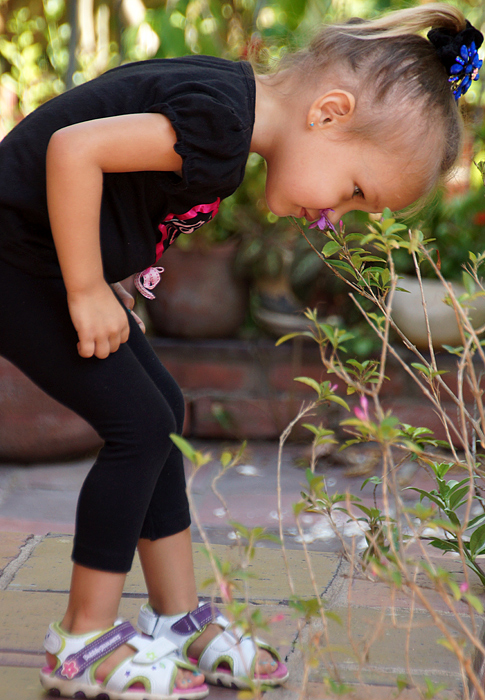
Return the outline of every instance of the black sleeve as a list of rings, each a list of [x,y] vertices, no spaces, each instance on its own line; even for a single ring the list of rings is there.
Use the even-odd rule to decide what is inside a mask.
[[[247,129],[236,111],[213,95],[197,91],[174,95],[169,101],[151,106],[146,111],[164,114],[170,121],[177,135],[177,142],[173,149],[183,158],[182,181],[178,178],[170,178],[171,187],[177,191],[188,188],[206,189],[210,190],[216,187],[223,189],[235,189],[243,178],[248,152],[248,144]]]

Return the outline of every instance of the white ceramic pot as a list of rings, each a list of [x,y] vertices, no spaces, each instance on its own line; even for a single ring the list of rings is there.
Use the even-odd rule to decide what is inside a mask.
[[[393,302],[392,316],[395,322],[406,337],[420,349],[428,349],[428,341],[420,287],[417,278],[405,275],[399,282],[398,286],[408,291],[396,291]],[[423,286],[433,346],[435,349],[445,345],[457,346],[462,344],[454,309],[445,303],[446,290],[440,280],[432,279],[423,279]],[[469,313],[474,329],[485,324],[485,297],[480,297],[471,302]],[[459,296],[465,293],[465,288],[460,283],[452,283],[455,294]]]

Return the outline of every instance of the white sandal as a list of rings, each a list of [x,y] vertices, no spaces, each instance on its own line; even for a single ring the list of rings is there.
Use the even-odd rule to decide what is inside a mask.
[[[243,635],[240,630],[221,615],[218,609],[209,603],[200,604],[197,609],[189,613],[172,616],[157,615],[149,604],[142,606],[138,620],[138,626],[142,632],[156,639],[164,638],[176,645],[184,659],[198,667],[204,675],[207,682],[237,689],[248,689],[256,681],[266,688],[279,685],[286,681],[289,675],[287,668],[280,658],[277,651],[260,639],[253,640],[249,635]],[[204,648],[198,660],[188,657],[188,648],[204,631],[211,622],[223,628]],[[258,648],[267,650],[273,657],[276,667],[271,674],[255,674]]]
[[[57,662],[55,668],[45,667],[40,672],[41,685],[54,697],[95,698],[102,700],[175,700],[179,698],[186,700],[196,700],[206,697],[209,691],[205,684],[189,689],[175,688],[175,680],[178,668],[184,668],[194,671],[194,667],[179,657],[176,645],[165,639],[153,640],[140,636],[129,622],[119,620],[108,630],[73,636],[63,631],[58,622],[50,625],[43,645],[47,652],[56,656]],[[95,678],[96,669],[109,654],[125,643],[134,648],[134,655],[123,661],[101,682]]]

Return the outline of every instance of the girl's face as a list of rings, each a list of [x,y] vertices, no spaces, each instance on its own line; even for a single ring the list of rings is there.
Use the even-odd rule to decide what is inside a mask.
[[[321,133],[314,133],[310,129],[293,137],[289,128],[287,138],[280,148],[276,148],[267,159],[266,199],[269,207],[277,216],[305,217],[309,222],[319,218],[320,209],[334,209],[329,218],[335,224],[347,212],[354,210],[378,213],[388,206],[392,211],[403,209],[418,199],[422,193],[422,176],[406,153],[389,153],[377,145],[354,137],[342,137],[324,138]]]

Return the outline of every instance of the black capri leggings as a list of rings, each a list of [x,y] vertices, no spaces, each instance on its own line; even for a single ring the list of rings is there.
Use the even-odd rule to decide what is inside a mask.
[[[69,316],[65,289],[62,279],[31,277],[0,260],[0,353],[17,366],[46,392],[84,418],[100,434],[104,444],[82,487],[78,503],[73,553],[73,562],[99,570],[124,573],[130,570],[139,537],[153,540],[180,532],[190,525],[182,456],[169,437],[170,432],[181,432],[184,414],[184,400],[178,385],[160,362],[131,315],[129,340],[106,359],[80,357],[77,351],[77,335]]]

